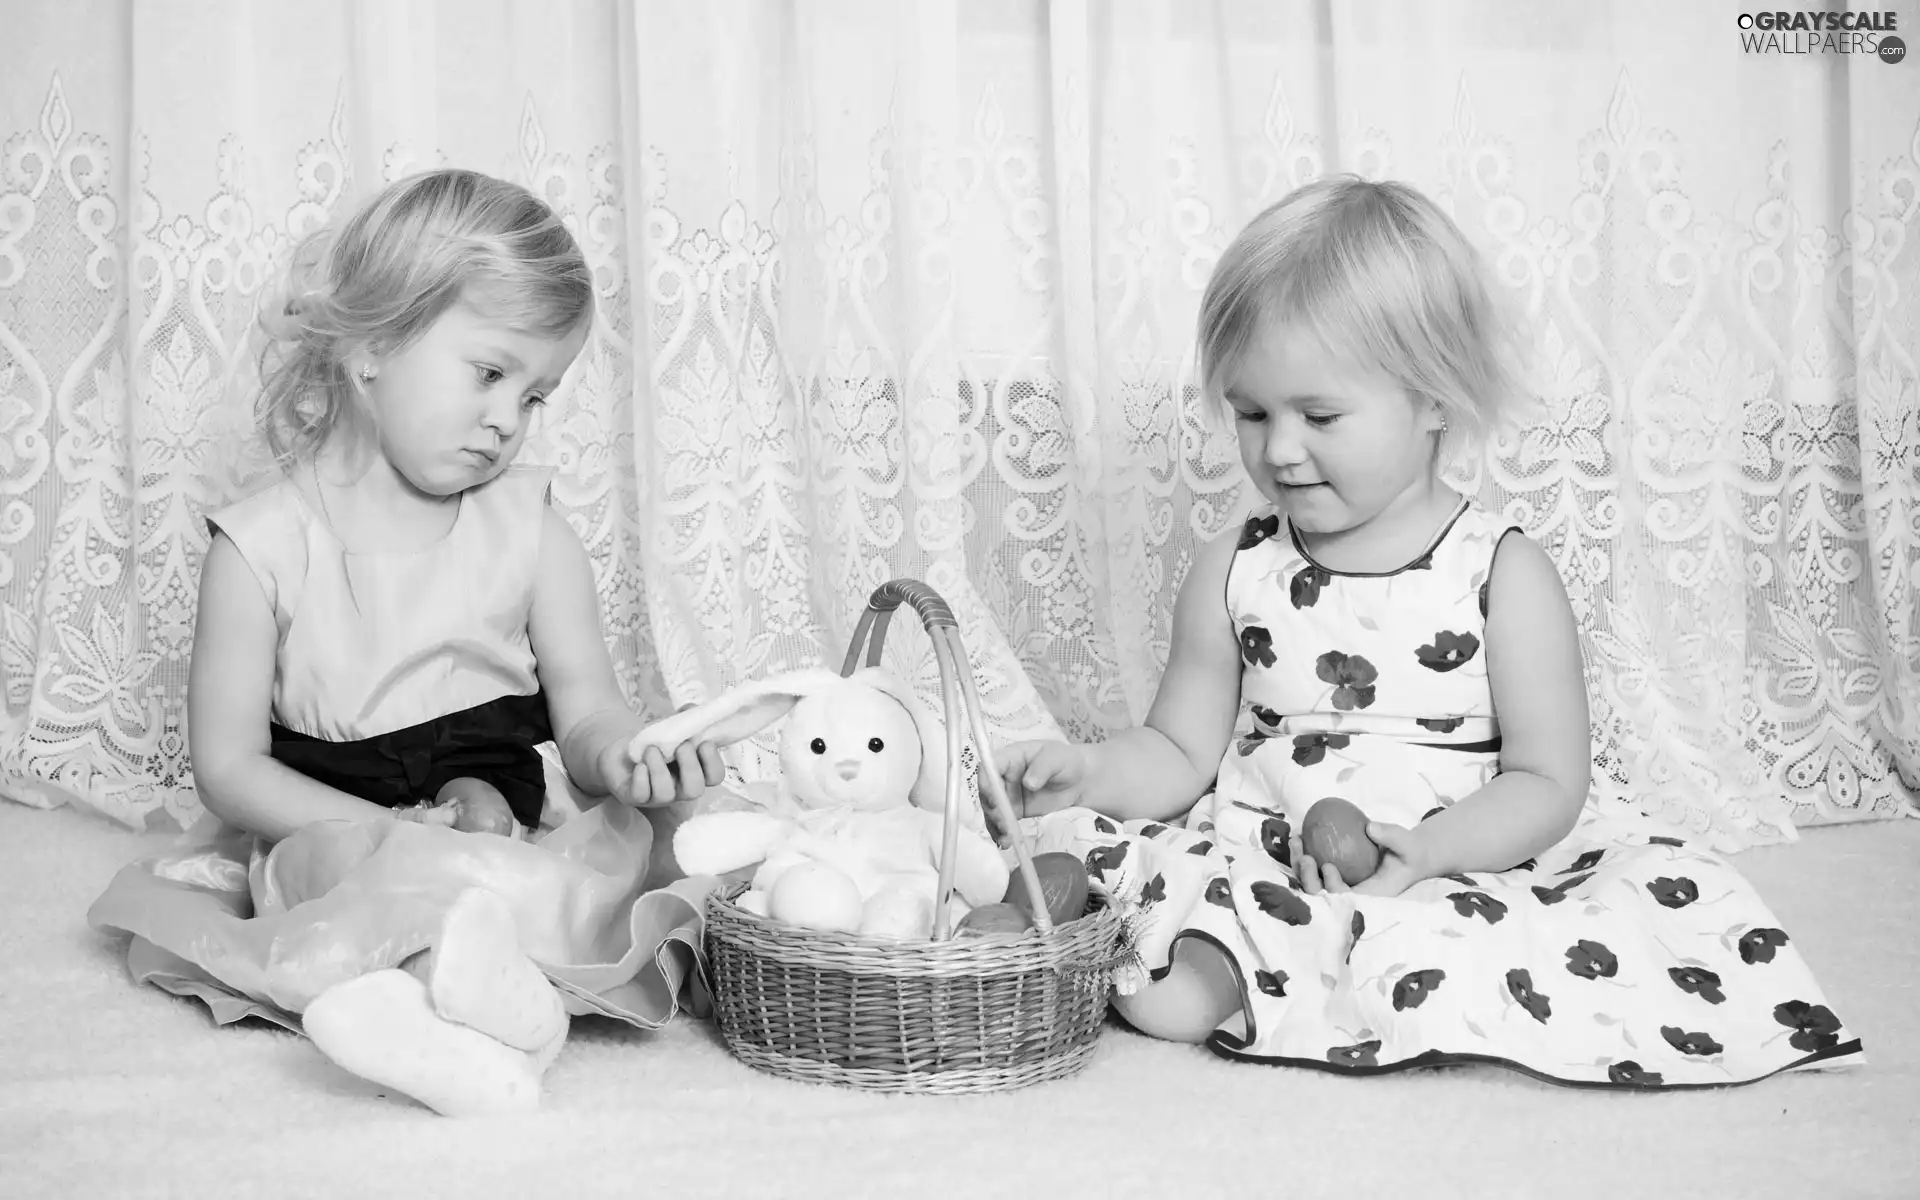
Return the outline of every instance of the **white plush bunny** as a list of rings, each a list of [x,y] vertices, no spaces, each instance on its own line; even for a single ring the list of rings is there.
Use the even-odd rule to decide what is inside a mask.
[[[943,730],[905,684],[880,668],[865,668],[846,678],[819,668],[748,684],[646,728],[634,740],[636,759],[649,745],[670,749],[689,737],[724,744],[747,737],[786,715],[779,745],[783,777],[775,800],[763,810],[711,812],[689,817],[673,835],[673,854],[687,875],[722,875],[758,865],[741,905],[784,922],[816,929],[907,939],[930,937],[944,829],[945,750]],[[965,800],[955,859],[953,921],[970,908],[1002,899],[1010,873],[1005,858],[987,835],[977,803]]]

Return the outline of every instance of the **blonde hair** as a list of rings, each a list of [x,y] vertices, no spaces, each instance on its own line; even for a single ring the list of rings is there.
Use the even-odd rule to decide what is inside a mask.
[[[406,348],[461,299],[514,326],[542,336],[563,337],[590,322],[594,306],[592,276],[577,243],[553,211],[526,188],[476,172],[449,168],[413,176],[391,184],[337,225],[326,226],[302,240],[292,253],[281,292],[264,300],[258,317],[260,386],[255,415],[275,458],[282,463],[314,454],[334,429],[353,392],[346,360],[356,352],[391,353]]]
[[[1325,178],[1298,188],[1254,218],[1222,253],[1203,294],[1197,328],[1202,392],[1218,415],[1225,416],[1224,386],[1256,332],[1272,321],[1314,337],[1326,352],[1347,364],[1385,371],[1413,396],[1433,402],[1446,421],[1440,444],[1441,459],[1481,444],[1496,422],[1525,400],[1513,323],[1488,282],[1483,260],[1455,223],[1423,193],[1405,183],[1369,181],[1349,175]]]

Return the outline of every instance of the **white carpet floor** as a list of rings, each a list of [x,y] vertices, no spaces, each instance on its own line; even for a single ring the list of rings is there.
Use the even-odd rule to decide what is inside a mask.
[[[508,1120],[451,1121],[339,1072],[299,1037],[254,1023],[217,1029],[201,1005],[129,983],[119,942],[86,927],[85,908],[123,862],[162,841],[74,813],[0,805],[0,1196],[10,1197],[709,1196],[1021,1196],[1554,1197],[1920,1197],[1920,820],[1807,831],[1800,844],[1750,851],[1737,858],[1823,981],[1831,1006],[1865,1042],[1868,1064],[1855,1070],[1787,1076],[1738,1089],[1660,1095],[1575,1091],[1480,1067],[1361,1080],[1227,1063],[1199,1049],[1156,1043],[1114,1026],[1092,1066],[1076,1078],[1018,1092],[963,1098],[893,1097],[797,1084],[759,1074],[731,1059],[709,1024],[684,1021],[651,1036],[605,1020],[577,1020],[538,1115]]]

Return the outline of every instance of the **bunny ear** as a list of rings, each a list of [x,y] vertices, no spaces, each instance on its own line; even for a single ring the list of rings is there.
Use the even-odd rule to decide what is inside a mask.
[[[909,795],[914,806],[937,813],[945,811],[945,790],[948,776],[947,737],[945,724],[922,700],[909,684],[882,668],[868,667],[855,672],[851,678],[875,687],[893,698],[905,708],[914,722],[922,744],[922,761],[919,775]],[[970,829],[985,830],[984,816],[978,804],[962,792],[961,813],[963,821]]]
[[[789,712],[800,699],[840,684],[842,677],[821,667],[788,673],[740,685],[716,697],[646,726],[631,741],[631,752],[637,760],[648,747],[657,747],[669,755],[685,741],[708,741],[724,746],[750,737]]]

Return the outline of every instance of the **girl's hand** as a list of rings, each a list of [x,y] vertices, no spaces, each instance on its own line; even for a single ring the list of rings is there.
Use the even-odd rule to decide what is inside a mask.
[[[1373,875],[1352,889],[1359,894],[1382,896],[1397,896],[1415,884],[1442,873],[1430,859],[1425,841],[1417,830],[1401,826],[1369,821],[1366,833],[1385,852],[1380,865]]]
[[[1294,834],[1289,840],[1290,860],[1303,889],[1308,895],[1315,895],[1324,892],[1341,892],[1349,890],[1338,870],[1333,864],[1318,861],[1306,853],[1300,835]]]
[[[1357,885],[1348,886],[1333,865],[1317,862],[1305,853],[1299,836],[1295,834],[1290,843],[1291,857],[1304,891],[1309,894],[1351,891],[1362,895],[1397,896],[1415,884],[1439,873],[1429,859],[1424,842],[1416,831],[1405,827],[1369,821],[1365,832],[1384,852],[1380,865],[1372,875]]]
[[[716,743],[683,741],[670,759],[657,747],[648,747],[637,761],[632,755],[630,741],[621,740],[604,749],[597,764],[611,796],[634,807],[651,807],[700,798],[706,787],[719,785],[726,775]]]
[[[1051,740],[1017,742],[999,750],[996,755],[1002,778],[1016,816],[1023,819],[1083,804],[1083,786],[1089,772],[1090,756],[1086,746]]]

